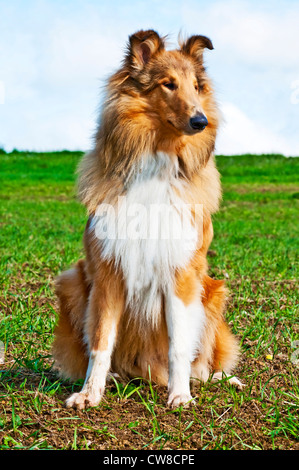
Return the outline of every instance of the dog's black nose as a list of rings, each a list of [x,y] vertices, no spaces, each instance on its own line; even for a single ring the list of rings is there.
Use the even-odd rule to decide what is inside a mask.
[[[190,119],[190,126],[194,129],[200,130],[204,130],[207,125],[208,125],[208,121],[206,117],[203,113],[199,113]]]

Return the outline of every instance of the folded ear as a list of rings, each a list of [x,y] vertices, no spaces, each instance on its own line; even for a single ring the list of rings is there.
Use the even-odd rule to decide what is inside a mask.
[[[208,37],[199,35],[195,35],[193,36],[192,36],[186,41],[181,45],[181,50],[185,53],[192,56],[199,61],[202,62],[203,58],[203,53],[205,48],[210,49],[210,50],[214,49],[213,45],[211,41]]]
[[[153,30],[149,30],[145,31],[142,30],[134,34],[129,37],[128,52],[127,59],[130,65],[134,70],[138,72],[142,70],[143,68],[157,52],[159,52],[164,49],[165,44],[163,39]]]

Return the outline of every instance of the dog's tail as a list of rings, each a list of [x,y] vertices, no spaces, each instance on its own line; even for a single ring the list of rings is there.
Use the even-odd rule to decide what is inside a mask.
[[[56,280],[56,293],[58,297],[59,305],[59,319],[54,331],[54,342],[52,348],[52,352],[56,366],[63,377],[73,380],[84,378],[86,373],[88,362],[88,355],[86,346],[84,342],[84,321],[90,287],[87,280],[85,270],[85,260],[80,260],[73,268],[62,273]]]

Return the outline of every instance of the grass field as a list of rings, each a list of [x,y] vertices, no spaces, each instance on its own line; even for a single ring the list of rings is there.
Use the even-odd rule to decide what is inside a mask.
[[[214,239],[209,256],[211,276],[225,278],[230,291],[226,318],[240,341],[243,354],[236,373],[247,386],[240,393],[227,384],[198,383],[192,388],[197,404],[189,409],[168,410],[165,406],[167,394],[165,389],[146,382],[114,383],[107,387],[105,398],[98,408],[82,411],[70,410],[63,407],[65,398],[81,385],[60,381],[53,369],[50,352],[57,312],[52,280],[62,270],[68,267],[82,255],[82,236],[86,219],[85,209],[77,203],[75,193],[75,169],[81,154],[68,152],[41,154],[17,152],[0,154],[1,199],[0,240],[1,253],[0,270],[0,409],[0,449],[299,449],[298,424],[299,389],[298,254],[299,159],[272,155],[247,155],[236,157],[217,156],[217,164],[221,173],[224,192],[221,209],[214,218]]]

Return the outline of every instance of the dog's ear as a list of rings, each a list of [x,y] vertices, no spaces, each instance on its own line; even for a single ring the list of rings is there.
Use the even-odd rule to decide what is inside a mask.
[[[203,53],[206,48],[211,50],[214,49],[213,45],[211,41],[208,37],[199,35],[195,35],[193,36],[192,36],[181,45],[181,50],[185,53],[192,56],[193,57],[197,60],[201,62],[202,62],[203,58]]]
[[[150,30],[144,31],[142,30],[134,34],[129,37],[127,60],[133,71],[138,72],[142,70],[143,68],[150,60],[155,54],[163,50],[165,45],[163,39],[154,30]]]

